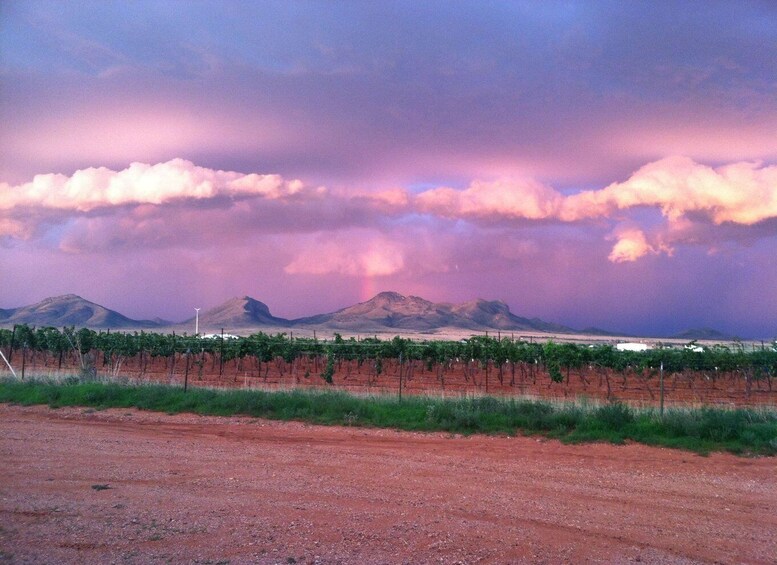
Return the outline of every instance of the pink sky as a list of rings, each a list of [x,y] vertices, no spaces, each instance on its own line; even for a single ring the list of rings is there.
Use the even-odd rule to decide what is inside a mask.
[[[135,318],[187,319],[195,306],[211,307],[234,295],[250,295],[268,304],[276,316],[295,317],[335,310],[389,289],[438,301],[502,298],[516,313],[580,327],[595,326],[637,333],[666,334],[704,325],[748,337],[775,337],[777,326],[777,11],[765,3],[712,3],[703,15],[683,5],[666,8],[647,3],[546,3],[337,5],[227,2],[223,10],[211,4],[8,2],[0,11],[0,274],[0,308],[17,307],[55,294],[76,293]]]

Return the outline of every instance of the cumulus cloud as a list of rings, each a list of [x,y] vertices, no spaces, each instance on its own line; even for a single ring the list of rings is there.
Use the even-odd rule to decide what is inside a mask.
[[[654,247],[649,244],[645,235],[641,230],[632,228],[618,231],[615,237],[617,241],[608,257],[611,262],[619,263],[624,262],[633,262],[649,253],[656,253]]]
[[[435,188],[417,195],[415,201],[419,210],[450,218],[490,220],[553,220],[571,222],[593,219],[611,219],[620,212],[639,207],[652,207],[660,210],[663,215],[673,222],[690,213],[700,214],[717,224],[728,222],[749,225],[777,216],[777,166],[766,166],[750,162],[734,163],[715,168],[699,164],[687,157],[670,157],[643,166],[624,182],[614,183],[602,189],[584,191],[567,196],[534,180],[475,182],[465,189]]]
[[[626,179],[599,189],[566,194],[533,179],[476,180],[462,190],[439,186],[414,195],[404,188],[371,191],[366,188],[336,191],[311,186],[273,174],[248,174],[203,168],[181,158],[157,164],[134,163],[119,172],[100,167],[80,170],[71,175],[41,174],[20,185],[0,184],[0,236],[20,240],[41,236],[49,230],[61,251],[102,251],[139,246],[158,247],[231,242],[271,233],[339,233],[355,227],[388,227],[400,223],[419,232],[432,231],[444,220],[464,220],[475,227],[479,224],[524,227],[540,222],[544,225],[579,225],[605,236],[615,225],[615,244],[608,258],[615,263],[633,261],[652,253],[671,253],[672,246],[716,244],[749,231],[757,238],[772,234],[777,223],[777,167],[743,161],[712,168],[684,157],[671,157],[647,164]],[[318,254],[301,255],[287,265],[287,272],[361,274],[383,275],[408,268],[407,259],[386,240],[368,249],[365,242],[340,241],[321,245]],[[655,209],[663,219],[660,224],[642,225],[640,209]]]
[[[408,207],[410,204],[410,198],[408,192],[401,188],[392,188],[394,189],[385,190],[366,194],[362,197],[372,202],[391,209],[402,209]]]
[[[386,276],[394,274],[403,269],[405,262],[403,250],[398,244],[383,237],[379,237],[368,241],[361,240],[353,241],[344,246],[341,242],[328,242],[311,245],[299,253],[284,269],[287,274],[313,274],[318,275],[334,273],[350,276]]]
[[[383,191],[335,192],[321,186],[309,186],[296,179],[288,180],[277,174],[249,174],[204,168],[181,158],[157,164],[133,163],[125,169],[117,171],[102,167],[79,170],[69,176],[60,174],[39,174],[29,182],[16,185],[0,182],[0,236],[25,239],[47,227],[60,226],[58,236],[62,241],[61,248],[69,251],[107,249],[113,245],[121,247],[133,244],[158,246],[202,240],[203,233],[215,241],[224,240],[224,234],[306,232],[322,230],[337,230],[357,225],[374,225],[405,212],[409,205],[408,191],[398,188]]]
[[[515,182],[503,180],[492,182],[475,181],[463,191],[445,187],[432,189],[419,194],[415,200],[419,210],[451,218],[501,219],[499,218],[539,220],[556,216],[563,197],[556,191],[530,178]]]
[[[568,222],[587,218],[610,217],[617,211],[641,206],[658,208],[665,217],[675,220],[689,213],[698,213],[707,217],[716,224],[727,222],[749,225],[777,216],[777,166],[763,166],[757,163],[741,162],[715,168],[699,164],[687,157],[671,157],[645,165],[623,183],[614,183],[603,189],[582,192],[565,198],[559,218]]]
[[[702,229],[703,224],[718,226],[729,225],[748,227],[777,218],[777,167],[750,162],[733,163],[718,167],[702,165],[687,157],[671,157],[642,166],[625,181],[613,183],[604,188],[566,195],[533,180],[485,182],[474,182],[466,189],[437,188],[426,191],[414,197],[417,210],[449,218],[491,223],[499,221],[543,221],[564,224],[587,222],[619,222],[630,217],[630,211],[645,208],[658,210],[665,222],[651,238],[643,230],[635,227],[615,230],[617,242],[608,258],[614,262],[631,262],[652,253],[672,253],[672,243],[703,244],[715,237],[715,230]]]
[[[133,163],[124,170],[114,171],[104,167],[82,169],[69,176],[58,174],[38,174],[30,182],[15,186],[0,183],[0,210],[28,206],[62,209],[86,212],[99,208],[132,204],[159,204],[182,199],[202,200],[224,196],[228,197],[257,196],[273,199],[296,194],[306,189],[300,180],[287,180],[278,175],[243,174],[200,167],[182,159],[174,159],[167,162],[152,165],[141,163]]]

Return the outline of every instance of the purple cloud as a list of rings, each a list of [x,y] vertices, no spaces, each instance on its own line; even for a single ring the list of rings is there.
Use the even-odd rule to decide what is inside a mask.
[[[742,298],[777,285],[775,228],[777,143],[777,7],[766,2],[709,2],[701,12],[694,6],[620,2],[315,4],[233,2],[181,4],[170,2],[5,2],[0,15],[0,260],[17,268],[0,268],[0,283],[10,307],[57,292],[80,292],[110,304],[119,299],[129,314],[185,317],[176,299],[218,302],[230,294],[254,293],[286,315],[301,315],[348,304],[374,290],[393,289],[437,299],[504,298],[521,314],[644,331],[682,324],[718,324],[721,329],[764,336],[776,332],[777,304]],[[92,282],[80,276],[89,264]],[[310,288],[327,287],[313,299]]]

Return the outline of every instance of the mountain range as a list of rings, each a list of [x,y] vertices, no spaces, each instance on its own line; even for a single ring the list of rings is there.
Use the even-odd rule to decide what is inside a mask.
[[[458,328],[476,331],[489,330],[519,330],[564,333],[574,333],[574,329],[559,324],[549,323],[537,318],[529,319],[514,315],[503,301],[476,300],[460,304],[434,303],[419,297],[402,295],[395,292],[382,292],[369,300],[334,312],[291,320],[273,316],[266,304],[248,296],[232,298],[213,308],[199,313],[199,328],[225,328],[234,330],[266,327],[279,328],[314,328],[353,331],[383,331],[388,330],[429,331],[441,328]],[[75,326],[99,329],[153,329],[178,326],[192,328],[195,321],[194,317],[180,323],[163,320],[136,320],[72,294],[47,298],[35,304],[9,309],[0,309],[0,325],[26,324],[40,326]]]
[[[273,316],[266,304],[247,296],[231,299],[216,307],[200,313],[199,320],[200,328],[249,328],[265,326],[280,328],[293,328],[297,327],[352,331],[383,331],[387,330],[430,331],[441,328],[456,328],[474,330],[520,330],[565,333],[574,333],[574,329],[561,325],[546,322],[537,318],[531,319],[514,316],[504,302],[477,300],[460,304],[434,303],[419,297],[402,295],[395,292],[382,292],[370,300],[332,312],[291,320]],[[190,327],[194,324],[194,317],[183,323]]]
[[[504,302],[479,299],[458,304],[432,302],[416,296],[405,296],[395,292],[381,292],[370,300],[329,313],[294,319],[286,319],[273,316],[266,304],[248,296],[232,298],[217,306],[199,313],[199,326],[202,331],[224,328],[230,330],[270,328],[275,329],[287,329],[302,328],[359,332],[374,331],[396,331],[429,332],[444,328],[484,331],[490,330],[559,333],[579,333],[599,335],[623,335],[596,328],[580,330],[539,319],[516,316]],[[35,304],[9,309],[0,309],[0,326],[10,327],[14,324],[25,324],[39,326],[74,326],[98,329],[183,329],[190,332],[194,325],[194,317],[179,323],[160,319],[136,320],[72,294],[47,298]],[[673,337],[689,339],[724,339],[729,337],[714,330],[687,330]]]

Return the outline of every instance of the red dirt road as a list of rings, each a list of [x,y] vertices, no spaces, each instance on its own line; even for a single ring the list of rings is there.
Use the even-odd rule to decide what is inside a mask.
[[[27,563],[508,563],[646,562],[651,563],[774,563],[777,556],[777,466],[774,458],[748,459],[719,454],[703,457],[675,450],[598,444],[575,446],[531,438],[465,437],[272,422],[257,419],[174,416],[128,410],[51,409],[0,405],[0,562]]]

